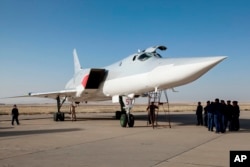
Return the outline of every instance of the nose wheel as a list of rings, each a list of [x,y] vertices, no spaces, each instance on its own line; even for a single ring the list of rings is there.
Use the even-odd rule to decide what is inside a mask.
[[[130,115],[126,114],[122,114],[120,118],[120,123],[121,127],[128,127],[126,126],[130,127],[134,127],[134,118],[133,114],[128,114]]]
[[[134,127],[134,123],[135,121],[134,117],[130,112],[133,106],[134,102],[134,98],[132,98],[125,96],[120,96],[120,102],[121,108],[126,112],[122,112],[120,119],[120,123],[121,127]]]

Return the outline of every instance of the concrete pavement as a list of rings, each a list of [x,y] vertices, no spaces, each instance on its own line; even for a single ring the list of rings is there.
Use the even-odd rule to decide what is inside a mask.
[[[79,121],[73,122],[68,118],[63,122],[54,122],[51,115],[20,115],[20,121],[21,125],[12,126],[10,122],[10,115],[0,115],[0,167],[42,167],[46,166],[63,167],[118,167],[116,166],[125,167],[129,166],[144,167],[202,167],[229,167],[229,150],[250,150],[250,112],[246,111],[241,111],[241,130],[238,132],[228,132],[224,134],[217,134],[210,132],[204,127],[200,126],[196,126],[196,119],[193,112],[178,112],[170,114],[171,128],[169,128],[166,115],[162,113],[159,117],[159,126],[153,129],[147,125],[145,113],[135,113],[135,127],[131,128],[121,128],[118,120],[114,120],[114,113],[86,113],[77,115]]]

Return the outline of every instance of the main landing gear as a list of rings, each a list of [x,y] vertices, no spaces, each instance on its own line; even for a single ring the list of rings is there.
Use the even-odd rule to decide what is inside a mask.
[[[119,99],[120,104],[121,108],[121,111],[117,111],[116,114],[116,119],[120,119],[120,123],[121,127],[133,127],[134,125],[134,121],[135,121],[134,117],[130,112],[133,106],[134,102],[134,98],[130,98],[126,96],[120,96]]]
[[[64,121],[65,117],[63,112],[60,111],[61,108],[64,102],[66,101],[67,97],[64,98],[62,102],[61,101],[59,96],[58,95],[56,99],[57,101],[57,111],[58,112],[54,113],[54,118],[53,116],[55,122],[56,121],[60,121],[58,120],[63,121]]]

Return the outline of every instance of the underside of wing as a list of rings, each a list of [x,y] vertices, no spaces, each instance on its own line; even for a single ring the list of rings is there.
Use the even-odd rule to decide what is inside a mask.
[[[29,95],[25,97],[36,97],[47,98],[56,99],[58,97],[68,97],[75,96],[75,95],[77,91],[74,89],[70,89],[72,90],[64,90],[49,92],[33,93],[29,93]]]

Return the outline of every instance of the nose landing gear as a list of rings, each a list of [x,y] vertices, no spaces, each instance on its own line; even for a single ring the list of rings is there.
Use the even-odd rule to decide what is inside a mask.
[[[135,120],[133,114],[130,114],[130,112],[133,106],[134,102],[134,98],[132,98],[125,96],[120,96],[120,103],[122,111],[121,110],[120,123],[121,127],[134,127],[134,124]]]

